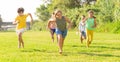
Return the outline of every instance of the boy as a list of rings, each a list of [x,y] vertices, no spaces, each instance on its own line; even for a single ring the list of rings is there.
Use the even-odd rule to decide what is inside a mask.
[[[33,19],[31,14],[30,13],[26,14],[24,14],[24,8],[20,7],[20,9],[19,7],[17,11],[18,15],[17,17],[16,17],[14,22],[12,23],[15,24],[16,24],[16,31],[18,38],[18,42],[19,40],[18,44],[18,48],[21,48],[21,44],[24,49],[24,43],[22,37],[23,32],[25,31],[26,25],[26,20],[29,15],[31,19],[31,24],[33,21]]]
[[[85,21],[85,17],[86,16],[82,15],[81,20],[79,24],[79,28],[80,36],[81,43],[83,43],[83,40],[86,39],[86,33],[85,28],[85,24],[84,19]]]

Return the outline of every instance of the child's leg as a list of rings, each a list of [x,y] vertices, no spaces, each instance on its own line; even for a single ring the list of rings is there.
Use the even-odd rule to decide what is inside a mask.
[[[93,31],[90,31],[90,41],[89,43],[90,45],[93,39]]]
[[[86,31],[87,37],[86,35],[87,39],[87,47],[89,47],[90,36],[90,32],[91,31],[87,30]]]
[[[63,44],[63,39],[61,34],[59,34],[57,35],[58,39],[58,43],[59,49],[59,53],[62,54],[62,50]]]
[[[24,48],[24,43],[22,37],[22,33],[19,33],[18,35],[19,45],[21,48],[21,43],[23,48]]]
[[[83,43],[83,38],[81,34],[80,37],[81,43]]]
[[[21,48],[21,42],[20,37],[20,33],[16,34],[18,35],[18,48]]]
[[[51,36],[51,37],[54,43],[54,32],[51,30],[53,29],[50,30]]]

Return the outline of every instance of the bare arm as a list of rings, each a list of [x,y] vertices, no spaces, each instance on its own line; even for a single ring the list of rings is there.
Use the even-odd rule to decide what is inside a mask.
[[[96,19],[95,17],[94,22],[94,27],[96,27],[97,26]]]
[[[16,20],[12,22],[14,23],[12,24],[16,25],[17,24]]]
[[[72,24],[70,20],[66,17],[65,18],[66,22],[69,24],[67,28],[67,29],[71,28]]]
[[[82,21],[85,23],[88,18],[86,18]]]
[[[50,20],[48,20],[47,27],[47,29],[50,29]]]
[[[31,21],[31,25],[33,22],[33,18],[31,14],[32,13],[28,13],[29,17],[30,15]]]
[[[49,19],[47,24],[47,28],[50,29],[50,25],[53,21],[55,24],[55,20],[53,19]]]

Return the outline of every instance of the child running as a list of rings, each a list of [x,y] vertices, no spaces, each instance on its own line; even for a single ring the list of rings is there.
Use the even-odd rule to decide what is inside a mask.
[[[12,23],[15,24],[16,24],[16,31],[18,38],[18,48],[21,48],[21,44],[24,49],[24,42],[22,38],[22,35],[25,30],[26,26],[26,19],[29,15],[31,19],[31,24],[33,21],[33,19],[31,14],[30,13],[26,14],[24,14],[24,8],[20,7],[20,9],[19,7],[17,11],[18,15],[17,17],[16,17],[14,22]]]
[[[67,30],[71,27],[71,22],[67,17],[63,16],[62,11],[58,10],[55,11],[55,16],[56,28],[56,32],[58,40],[59,52],[61,55],[63,51],[63,46],[65,38],[67,34]],[[68,26],[67,24],[68,22]]]
[[[48,21],[48,25],[47,26],[50,32],[53,43],[54,41],[54,35],[56,26],[55,21],[53,21],[55,17],[54,14],[54,12],[51,17]]]
[[[93,39],[93,33],[96,26],[96,18],[94,16],[94,12],[91,10],[89,10],[88,13],[88,18],[86,20],[86,28],[87,40],[87,47],[89,47]]]
[[[79,24],[79,28],[80,36],[81,43],[83,43],[83,40],[86,39],[86,35],[85,28],[85,24],[84,19],[85,21],[85,17],[86,16],[82,15],[81,20]]]

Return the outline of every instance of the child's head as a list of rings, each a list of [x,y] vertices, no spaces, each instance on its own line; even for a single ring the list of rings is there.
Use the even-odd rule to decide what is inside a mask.
[[[19,15],[23,15],[24,11],[24,8],[20,7],[20,9],[19,7],[17,11]]]
[[[93,17],[94,13],[92,10],[89,10],[88,13],[89,17]]]
[[[81,19],[84,19],[85,17],[85,15],[83,15],[82,14]]]
[[[55,17],[57,18],[62,17],[62,11],[60,10],[56,10],[55,13]]]

